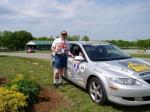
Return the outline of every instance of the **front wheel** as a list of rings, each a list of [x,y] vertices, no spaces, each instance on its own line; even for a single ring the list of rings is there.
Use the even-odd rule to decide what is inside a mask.
[[[105,89],[102,82],[97,78],[95,77],[91,79],[88,85],[88,91],[91,98],[93,102],[97,103],[98,104],[102,105],[106,104],[107,100],[107,97]]]

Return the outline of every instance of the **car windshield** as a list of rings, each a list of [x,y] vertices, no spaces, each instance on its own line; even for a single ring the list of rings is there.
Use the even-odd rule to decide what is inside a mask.
[[[106,45],[83,45],[84,48],[89,58],[93,61],[107,61],[114,60],[125,59],[132,58],[131,56],[125,53],[119,48],[114,45],[110,44]]]

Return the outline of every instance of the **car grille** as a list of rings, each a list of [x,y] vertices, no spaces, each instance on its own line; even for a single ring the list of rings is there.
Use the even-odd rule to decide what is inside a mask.
[[[132,97],[122,97],[124,100],[133,101],[150,101],[150,96],[146,96],[148,97],[138,97],[140,98]],[[141,100],[139,100],[139,99],[140,99]]]
[[[150,80],[145,80],[146,82],[150,84]]]
[[[146,97],[143,97],[144,102],[145,101],[149,101],[150,100],[150,96]]]

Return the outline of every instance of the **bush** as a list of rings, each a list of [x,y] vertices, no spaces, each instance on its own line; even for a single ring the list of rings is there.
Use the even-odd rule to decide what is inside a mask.
[[[7,88],[0,87],[0,112],[17,112],[24,111],[25,107],[27,107],[27,101],[26,103],[27,96],[26,96],[23,94],[15,91],[9,90],[5,89]]]
[[[27,96],[28,96],[27,100],[29,104],[32,104],[38,101],[38,95],[40,91],[40,86],[33,82],[28,80],[20,80],[13,82],[7,85],[6,87],[9,89],[21,92],[22,93]]]

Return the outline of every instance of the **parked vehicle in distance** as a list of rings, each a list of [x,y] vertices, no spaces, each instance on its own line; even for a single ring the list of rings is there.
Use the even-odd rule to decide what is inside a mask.
[[[35,53],[35,50],[33,48],[29,48],[25,51],[28,53]]]
[[[103,105],[104,104],[108,101],[118,104],[123,105],[130,106],[141,105],[150,104],[150,63],[140,59],[132,57],[129,55],[125,53],[120,49],[114,45],[106,42],[96,41],[88,41],[86,42],[81,41],[77,42],[69,42],[69,47],[70,51],[74,56],[74,58],[70,57],[68,57],[67,73],[64,77],[81,87],[87,90],[93,102]],[[54,64],[56,60],[52,59],[52,63]]]

